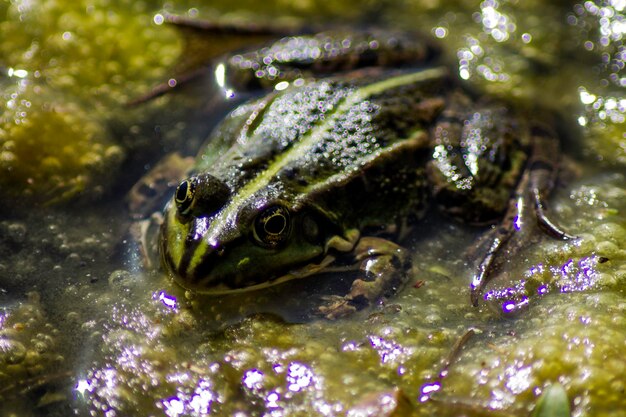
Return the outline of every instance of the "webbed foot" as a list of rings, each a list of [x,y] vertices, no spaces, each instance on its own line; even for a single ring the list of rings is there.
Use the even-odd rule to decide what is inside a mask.
[[[368,306],[373,302],[385,296],[396,292],[404,281],[406,271],[410,265],[410,256],[407,250],[385,239],[374,237],[363,237],[357,244],[354,250],[356,262],[360,264],[359,271],[359,277],[352,284],[349,292],[344,296],[332,296],[327,298],[327,304],[319,307],[319,313],[329,319],[334,319],[351,314]]]

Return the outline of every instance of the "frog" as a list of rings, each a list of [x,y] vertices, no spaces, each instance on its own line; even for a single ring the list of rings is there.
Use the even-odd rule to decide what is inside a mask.
[[[439,47],[422,35],[375,30],[352,30],[290,35],[222,57],[212,66],[218,87],[230,98],[237,89],[260,89],[264,93],[237,106],[206,140],[187,176],[177,186],[164,209],[157,243],[162,267],[175,282],[189,291],[214,295],[260,290],[292,280],[350,271],[357,274],[346,294],[331,296],[317,309],[320,315],[331,320],[354,313],[398,292],[406,281],[415,255],[401,243],[404,236],[417,230],[425,215],[433,208],[452,220],[475,226],[492,225],[478,245],[484,249],[470,282],[470,302],[476,306],[502,255],[512,251],[506,244],[532,220],[546,233],[561,240],[575,239],[547,216],[547,200],[558,173],[559,135],[549,116],[538,121],[504,100],[483,96],[462,83],[440,59]],[[203,23],[169,16],[170,24],[206,30]]]

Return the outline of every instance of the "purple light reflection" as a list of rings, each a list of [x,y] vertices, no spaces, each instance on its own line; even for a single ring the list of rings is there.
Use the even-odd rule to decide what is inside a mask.
[[[505,314],[511,314],[519,311],[525,308],[529,305],[529,297],[524,296],[519,300],[508,300],[502,303],[502,309]]]
[[[429,400],[433,394],[441,390],[442,386],[441,387],[441,382],[437,380],[433,382],[427,383],[421,386],[420,391],[421,394],[419,398],[419,402],[425,402]]]
[[[250,369],[243,374],[242,381],[243,385],[252,390],[259,390],[263,388],[264,374],[260,370],[256,369]]]
[[[549,290],[548,286],[544,284],[538,287],[537,290],[538,295],[544,295],[548,293],[549,291]]]
[[[176,297],[173,296],[168,294],[164,291],[160,291],[158,294],[158,298],[162,303],[162,304],[171,309],[177,309],[177,301]]]

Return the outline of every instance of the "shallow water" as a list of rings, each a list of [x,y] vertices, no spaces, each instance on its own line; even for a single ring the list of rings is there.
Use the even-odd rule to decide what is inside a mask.
[[[2,106],[0,116],[0,208],[0,415],[102,415],[106,416],[183,415],[290,416],[380,415],[395,408],[398,415],[528,415],[547,386],[558,382],[565,387],[574,416],[625,416],[626,329],[626,159],[624,38],[626,34],[623,1],[545,4],[541,2],[494,1],[441,3],[434,1],[367,3],[356,11],[348,2],[272,2],[260,13],[253,2],[203,5],[198,2],[41,2],[0,2],[0,54]],[[473,266],[462,256],[481,231],[430,215],[409,242],[415,254],[415,268],[402,292],[385,303],[338,321],[313,320],[307,312],[328,283],[311,282],[293,283],[261,292],[214,299],[186,294],[157,271],[143,272],[127,243],[128,215],[122,195],[165,152],[196,147],[224,112],[225,105],[214,106],[212,121],[199,123],[195,111],[216,103],[187,89],[133,108],[123,105],[170,76],[183,43],[177,33],[154,21],[161,8],[205,18],[271,20],[285,24],[316,19],[329,24],[377,25],[420,30],[443,43],[449,64],[474,87],[508,99],[561,109],[566,116],[564,149],[573,167],[550,201],[555,218],[580,239],[565,243],[543,237],[504,265],[508,276],[494,287],[522,285],[532,294],[528,309],[507,319],[486,303],[477,308],[469,304],[468,282]],[[479,329],[452,365],[433,400],[420,402],[422,387],[439,381],[437,373],[453,345],[470,328]]]

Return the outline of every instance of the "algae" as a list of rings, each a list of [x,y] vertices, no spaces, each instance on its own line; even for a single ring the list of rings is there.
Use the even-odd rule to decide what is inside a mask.
[[[567,2],[451,1],[364,2],[361,9],[342,1],[269,2],[261,12],[255,2],[136,2],[124,1],[0,2],[0,59],[3,106],[0,115],[0,181],[3,204],[23,204],[20,214],[7,216],[0,223],[0,376],[3,386],[0,413],[28,415],[197,415],[395,415],[529,415],[549,388],[559,383],[568,395],[573,416],[612,416],[626,409],[624,393],[626,314],[626,180],[624,172],[623,69],[623,3],[612,1]],[[315,282],[284,285],[264,292],[212,299],[186,293],[158,271],[143,271],[123,232],[127,219],[122,194],[151,163],[136,155],[171,149],[185,133],[185,108],[168,96],[138,109],[123,106],[168,77],[183,43],[176,33],[152,19],[163,9],[195,17],[296,23],[300,19],[358,25],[371,23],[425,32],[443,43],[449,63],[476,88],[533,106],[533,99],[570,115],[563,130],[581,138],[564,144],[565,153],[576,158],[578,175],[559,183],[550,206],[559,222],[580,239],[565,243],[542,238],[508,263],[508,275],[488,288],[495,293],[517,285],[528,295],[528,307],[506,318],[500,304],[486,302],[476,309],[469,304],[468,281],[473,266],[462,255],[481,231],[439,219],[428,221],[412,240],[416,267],[405,289],[385,303],[335,322],[306,318],[306,303],[325,289]],[[453,345],[470,328],[480,329],[465,345],[442,380],[439,370]],[[425,403],[420,401],[426,387],[438,387]],[[177,139],[154,141],[155,124],[160,134]],[[163,108],[177,124],[162,124]],[[30,207],[34,201],[47,207]]]

